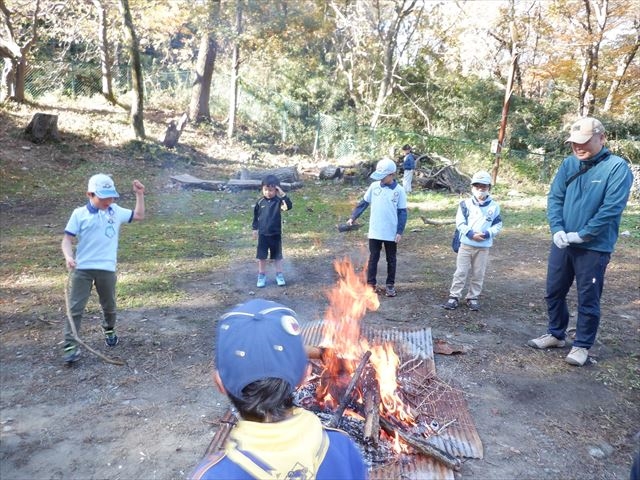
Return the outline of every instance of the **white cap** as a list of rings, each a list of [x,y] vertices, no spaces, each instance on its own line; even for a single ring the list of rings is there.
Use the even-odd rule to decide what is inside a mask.
[[[381,180],[388,175],[392,174],[396,172],[396,165],[394,161],[388,158],[384,158],[377,163],[376,170],[369,177],[375,180]]]
[[[573,143],[583,144],[587,142],[596,134],[600,134],[605,132],[603,124],[597,119],[590,117],[584,117],[573,124],[570,131],[570,136],[564,143],[570,142]]]
[[[87,192],[94,193],[97,197],[102,199],[107,198],[118,198],[119,194],[116,190],[115,185],[111,177],[105,174],[96,174],[90,178],[88,183]]]
[[[484,171],[477,171],[473,176],[471,182],[472,186],[474,184],[482,184],[491,186],[492,182],[491,176],[488,172]]]

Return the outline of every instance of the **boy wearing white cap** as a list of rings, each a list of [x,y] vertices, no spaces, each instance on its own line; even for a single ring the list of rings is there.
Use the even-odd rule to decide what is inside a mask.
[[[573,153],[562,162],[551,185],[547,205],[547,216],[553,240],[549,254],[545,297],[549,316],[547,333],[528,342],[529,346],[539,349],[564,347],[569,318],[569,312],[566,296],[575,278],[578,295],[578,307],[576,334],[571,350],[565,359],[570,365],[583,366],[588,358],[588,351],[594,344],[600,320],[600,298],[602,293],[606,268],[617,241],[621,216],[627,202],[634,177],[625,159],[611,154],[605,146],[605,129],[600,121],[591,117],[584,117],[573,124],[566,143],[570,143]]]
[[[399,185],[395,179],[396,165],[390,158],[384,158],[377,163],[376,170],[369,176],[374,180],[365,193],[363,198],[354,209],[346,223],[350,225],[371,205],[368,236],[370,253],[367,268],[367,283],[377,292],[377,267],[383,245],[386,256],[387,272],[385,294],[388,298],[397,296],[395,287],[397,246],[400,241],[407,222],[407,196],[403,187]]]
[[[145,214],[144,185],[137,180],[133,180],[133,188],[136,198],[135,210],[131,210],[119,206],[115,202],[119,195],[110,176],[103,174],[96,174],[89,179],[87,190],[88,203],[74,210],[65,228],[61,246],[67,267],[71,272],[71,283],[68,301],[71,319],[64,323],[64,361],[70,364],[77,361],[80,355],[69,321],[74,321],[76,332],[80,331],[81,319],[94,284],[98,295],[103,314],[102,326],[106,345],[112,347],[118,343],[118,338],[115,333],[116,313],[116,274],[117,254],[120,225],[143,219]],[[75,255],[73,249],[74,238],[77,241]]]
[[[238,422],[230,432],[223,451],[215,452],[203,459],[189,477],[194,480],[272,478],[332,480],[339,479],[367,479],[368,473],[360,452],[350,438],[341,431],[324,427],[317,415],[293,405],[293,392],[305,379],[308,368],[308,361],[301,335],[301,330],[294,311],[278,303],[261,299],[253,299],[232,309],[221,317],[217,326],[214,379],[219,389],[227,395],[239,414]]]

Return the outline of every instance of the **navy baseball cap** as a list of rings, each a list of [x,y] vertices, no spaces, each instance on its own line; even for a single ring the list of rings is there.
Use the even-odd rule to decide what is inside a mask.
[[[215,351],[215,364],[225,390],[236,398],[243,398],[242,391],[246,386],[258,380],[268,378],[278,378],[288,382],[293,392],[305,375],[308,361],[295,311],[275,302],[262,299],[254,299],[238,305],[222,316],[218,324]]]

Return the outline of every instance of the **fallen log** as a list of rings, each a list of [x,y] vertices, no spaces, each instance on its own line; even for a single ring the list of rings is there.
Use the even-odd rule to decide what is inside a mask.
[[[169,177],[173,180],[182,184],[183,188],[189,189],[190,188],[196,188],[204,190],[220,191],[224,189],[226,182],[222,181],[212,181],[200,179],[196,177],[192,176],[188,174],[182,174]]]
[[[231,179],[226,182],[226,187],[230,189],[243,190],[260,190],[262,180],[243,180]],[[286,192],[295,189],[301,188],[304,184],[301,182],[292,182],[294,183],[281,182],[280,187]]]
[[[395,425],[384,417],[380,417],[380,422],[381,426],[389,435],[394,436],[395,434],[406,443],[419,452],[436,460],[442,463],[446,466],[456,471],[460,470],[461,464],[460,459],[437,447],[429,443],[426,439],[413,435],[407,433]]]
[[[255,180],[262,181],[263,178],[268,175],[275,175],[281,182],[290,183],[295,183],[300,181],[300,177],[296,166],[289,167],[283,167],[270,170],[255,170],[241,169],[238,175],[238,180]]]

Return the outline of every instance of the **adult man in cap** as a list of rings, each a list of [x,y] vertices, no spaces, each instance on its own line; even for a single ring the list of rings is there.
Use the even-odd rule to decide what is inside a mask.
[[[366,479],[368,474],[360,452],[350,438],[341,431],[324,427],[317,416],[293,405],[293,392],[306,377],[308,361],[301,335],[301,330],[294,311],[278,303],[261,299],[254,299],[235,307],[220,318],[217,329],[214,379],[220,390],[227,395],[239,414],[239,421],[231,431],[222,452],[216,452],[202,460],[191,475],[191,479],[285,479]]]
[[[547,215],[553,239],[549,256],[545,296],[549,316],[547,333],[528,342],[529,346],[540,349],[564,347],[569,318],[569,313],[566,296],[575,278],[578,301],[576,336],[565,362],[578,366],[584,365],[588,358],[588,351],[594,344],[600,320],[600,302],[606,269],[617,240],[621,216],[628,199],[633,180],[633,175],[626,161],[620,157],[614,155],[604,146],[606,141],[604,125],[593,117],[584,117],[573,124],[566,143],[570,143],[573,153],[562,162],[552,183],[548,196]]]

